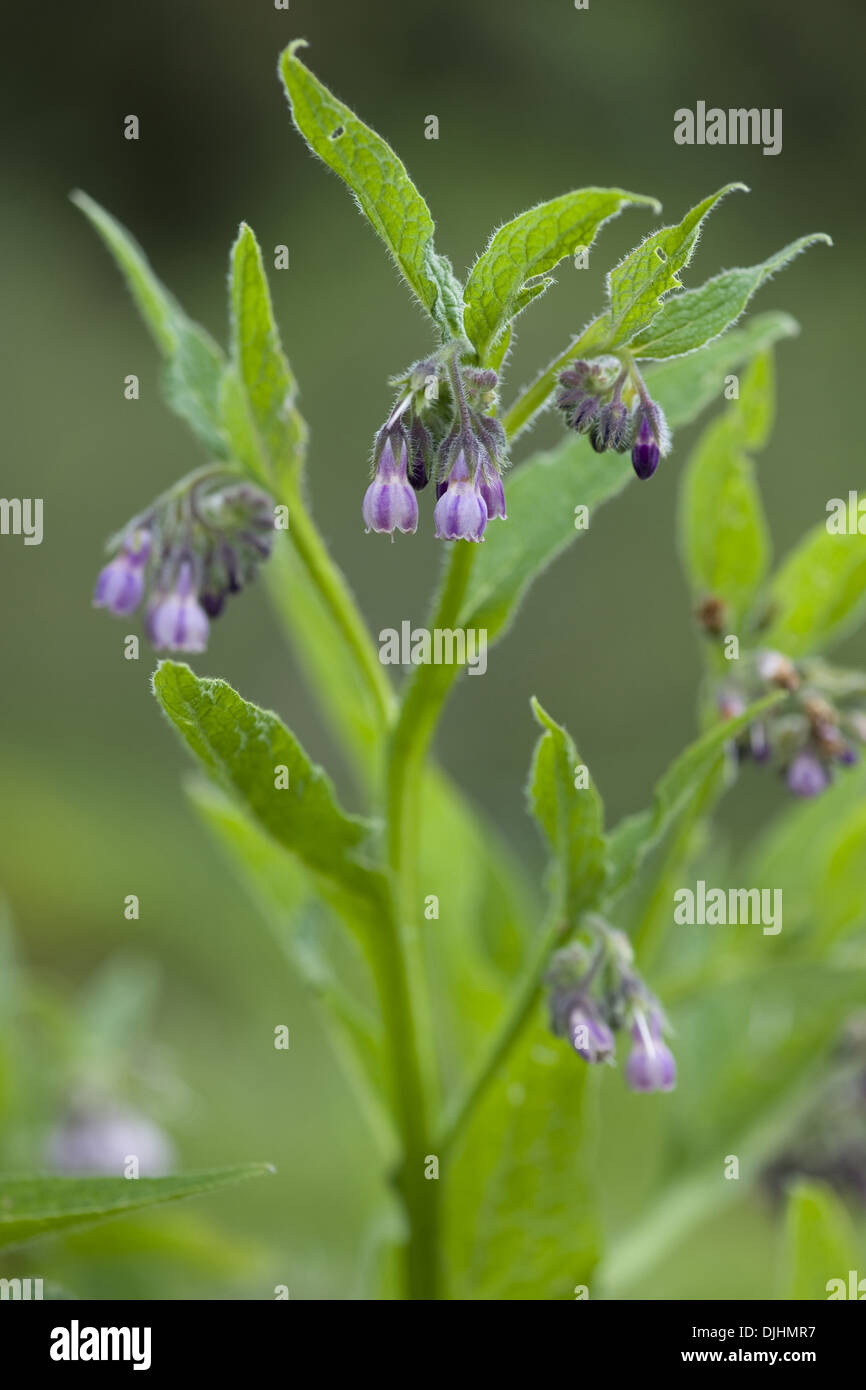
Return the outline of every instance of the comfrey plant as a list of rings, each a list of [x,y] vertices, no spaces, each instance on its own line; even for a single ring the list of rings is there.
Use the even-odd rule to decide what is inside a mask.
[[[146,627],[157,650],[203,651],[210,621],[261,565],[292,644],[354,769],[367,814],[345,813],[330,782],[277,716],[245,701],[228,685],[166,660],[154,674],[155,697],[208,776],[192,790],[196,805],[278,925],[281,943],[317,993],[381,1150],[389,1197],[375,1239],[381,1277],[375,1292],[396,1297],[567,1297],[586,1284],[599,1255],[592,1158],[594,1094],[618,1054],[629,1090],[670,1093],[678,1078],[664,992],[646,981],[643,942],[633,931],[629,892],[661,846],[707,811],[738,770],[730,747],[753,749],[763,729],[796,791],[806,789],[796,758],[847,761],[848,728],[829,706],[832,682],[797,665],[806,652],[802,591],[808,566],[824,557],[840,581],[811,627],[840,630],[863,602],[863,544],[793,560],[758,617],[745,617],[763,579],[763,560],[743,551],[741,515],[749,477],[742,455],[768,429],[764,390],[753,366],[724,427],[738,452],[689,466],[685,540],[705,627],[721,642],[730,631],[755,644],[734,663],[716,652],[704,731],[662,778],[650,808],[606,831],[601,796],[566,729],[533,700],[539,731],[526,796],[551,856],[543,900],[428,753],[458,666],[418,664],[398,694],[391,685],[348,587],[318,534],[302,491],[308,441],[293,375],[280,343],[258,243],[244,224],[230,256],[231,347],[227,355],[182,312],[123,229],[85,196],[75,195],[117,261],[166,361],[167,400],[203,442],[209,461],[121,530],[94,601],[125,617],[148,595]],[[448,546],[431,629],[484,629],[491,644],[504,635],[530,583],[577,538],[576,508],[594,512],[636,478],[649,480],[672,448],[672,431],[691,422],[752,361],[766,374],[771,346],[795,330],[788,316],[771,312],[732,330],[757,288],[821,235],[801,238],[757,266],[726,271],[694,289],[681,285],[707,217],[739,184],[728,185],[649,235],[609,273],[602,310],[503,408],[503,380],[518,318],[550,286],[557,263],[590,249],[602,228],[623,209],[658,214],[655,199],[614,188],[582,188],[537,205],[497,229],[462,283],[434,245],[432,215],[395,153],[308,71],[293,43],[279,68],[299,135],[347,186],[429,320],[434,340],[390,382],[394,393],[372,447],[372,477],[362,489],[364,442],[357,442],[363,527],[392,538],[428,524]],[[508,468],[514,445],[548,406],[560,410],[567,431],[560,446]],[[719,527],[737,525],[735,550],[719,545]],[[783,743],[782,721],[797,721],[793,744]]]

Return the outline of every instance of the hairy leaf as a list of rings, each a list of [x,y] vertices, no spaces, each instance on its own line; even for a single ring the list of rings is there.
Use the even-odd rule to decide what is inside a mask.
[[[272,481],[289,480],[296,474],[302,462],[307,430],[296,407],[297,384],[282,348],[273,310],[260,249],[251,229],[243,222],[231,255],[230,291],[233,363],[243,390],[251,425],[258,442],[258,454],[265,464],[261,471]]]
[[[667,296],[682,287],[678,275],[689,263],[694,253],[703,222],[721,199],[734,190],[745,190],[744,184],[732,183],[705,199],[688,213],[680,224],[663,228],[650,236],[608,274],[609,309],[588,331],[585,350],[597,353],[628,345],[653,322]]]
[[[753,464],[742,448],[747,441],[761,441],[767,433],[772,412],[772,373],[767,357],[759,357],[743,381],[740,399],[706,429],[690,459],[683,476],[679,519],[681,548],[691,586],[697,597],[712,596],[725,602],[730,631],[736,631],[767,573],[770,553],[769,533]]]
[[[846,1208],[830,1187],[820,1183],[802,1180],[789,1191],[785,1220],[785,1268],[783,1296],[792,1300],[826,1301],[831,1292],[844,1298],[849,1297],[849,1270],[856,1269],[862,1263]],[[832,1287],[832,1280],[842,1280],[842,1289]]]
[[[452,1297],[473,1300],[573,1300],[575,1285],[588,1283],[598,1256],[599,1234],[593,1177],[596,1127],[594,1075],[538,1026],[527,1031],[482,1102],[448,1165],[445,1207],[448,1266],[454,1282]]]
[[[566,730],[556,723],[533,697],[533,713],[544,731],[535,748],[527,791],[530,809],[543,831],[551,852],[551,897],[569,924],[574,925],[581,913],[594,905],[603,887],[606,872],[603,804],[593,779],[584,787],[575,785],[578,771],[583,765],[573,742]]]
[[[663,359],[691,353],[718,337],[741,316],[752,296],[764,282],[808,247],[820,242],[832,245],[831,239],[823,233],[803,236],[756,266],[724,271],[698,288],[675,294],[667,299],[649,327],[643,330],[631,343],[631,351],[636,358]]]
[[[356,914],[367,920],[384,893],[383,877],[364,857],[370,827],[363,819],[345,814],[338,805],[332,785],[320,767],[316,767],[277,716],[243,700],[226,682],[198,677],[186,665],[163,660],[155,673],[153,684],[157,700],[188,746],[222,788],[240,799],[256,822],[312,872],[332,902],[338,903],[352,925]],[[278,786],[278,771],[288,769],[288,787]]]
[[[770,588],[772,620],[762,639],[765,645],[797,658],[826,649],[860,623],[866,615],[866,535],[849,528],[845,534],[832,534],[826,527],[833,517],[813,527],[775,573]],[[866,513],[866,494],[859,493],[858,504]]]
[[[654,199],[614,189],[588,188],[572,192],[524,211],[494,233],[487,248],[476,262],[465,285],[465,330],[482,363],[488,364],[491,351],[506,325],[553,282],[548,272],[578,248],[589,249],[601,227],[629,204],[647,204],[659,212],[660,206]]]
[[[274,1170],[265,1164],[246,1164],[237,1166],[166,1177],[131,1180],[121,1177],[70,1178],[62,1177],[21,1177],[0,1175],[0,1249],[18,1246],[37,1238],[88,1225],[146,1207],[209,1192]]]
[[[404,166],[389,145],[342,103],[302,64],[296,53],[306,42],[298,39],[285,49],[280,60],[280,70],[296,126],[311,149],[347,184],[360,208],[390,252],[408,285],[445,335],[454,337],[462,331],[462,291],[447,260],[433,250],[434,225],[428,206],[411,181]]]
[[[125,278],[137,306],[165,360],[163,391],[169,406],[187,422],[208,450],[222,458],[228,454],[220,407],[221,380],[225,364],[223,354],[204,329],[192,322],[154,274],[142,250],[122,225],[83,192],[76,191],[71,198],[99,233]]]

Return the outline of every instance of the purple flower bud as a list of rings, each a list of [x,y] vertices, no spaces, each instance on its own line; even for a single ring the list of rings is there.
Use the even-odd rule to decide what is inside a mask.
[[[610,448],[623,453],[628,446],[631,429],[631,419],[628,409],[622,400],[616,399],[601,407],[590,434],[590,442],[595,451],[601,453]]]
[[[488,518],[487,506],[480,489],[480,469],[476,469],[474,480],[470,477],[464,447],[460,447],[447,479],[446,490],[437,503],[434,510],[435,533],[437,538],[451,540],[482,541]]]
[[[659,447],[656,441],[648,415],[644,412],[641,416],[636,438],[632,448],[631,458],[635,473],[640,480],[647,480],[655,473],[661,456]]]
[[[433,440],[429,430],[417,416],[412,422],[409,433],[409,447],[410,457],[408,471],[408,481],[416,492],[425,488],[429,480],[434,451]]]
[[[199,603],[193,588],[192,567],[187,560],[180,565],[174,589],[168,593],[155,596],[147,612],[146,627],[149,638],[156,650],[168,650],[186,652],[201,652],[206,649],[209,627],[207,614]]]
[[[496,469],[482,470],[479,486],[479,492],[484,501],[489,521],[496,518],[507,519],[505,494],[502,478]]]
[[[131,534],[126,540],[121,551],[99,574],[92,601],[95,607],[105,607],[118,616],[125,616],[133,613],[141,601],[144,591],[144,575],[151,548],[151,538],[149,530],[143,529]]]
[[[820,794],[827,786],[829,779],[826,771],[820,760],[811,751],[802,751],[792,761],[787,772],[787,783],[791,792],[801,797],[810,797]]]
[[[648,1019],[639,1008],[635,1013],[635,1020],[632,1032],[633,1046],[626,1063],[625,1080],[631,1090],[638,1092],[671,1091],[676,1083],[676,1063],[673,1055],[662,1039],[661,1021],[654,1011]]]
[[[418,505],[414,490],[408,480],[408,450],[405,436],[402,431],[386,434],[379,454],[375,477],[365,493],[362,510],[366,530],[390,535],[398,529],[403,533],[415,533],[418,523]],[[394,438],[399,441],[399,462],[394,458]]]
[[[844,765],[850,766],[858,764],[859,759],[859,754],[854,745],[846,744],[838,754],[838,761]]]
[[[585,1061],[590,1064],[608,1061],[615,1055],[615,1041],[612,1031],[589,1002],[585,1002],[574,1005],[569,1014],[567,1024],[567,1031],[569,1040],[576,1053]]]

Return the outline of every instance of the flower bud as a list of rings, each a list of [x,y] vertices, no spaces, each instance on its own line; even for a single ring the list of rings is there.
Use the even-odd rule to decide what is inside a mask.
[[[630,1089],[637,1092],[671,1091],[676,1085],[676,1063],[672,1053],[662,1039],[662,1029],[660,1019],[654,1010],[648,1018],[639,1007],[635,1012],[632,1032],[633,1046],[626,1063],[625,1074],[626,1082]]]
[[[151,535],[148,529],[140,529],[131,533],[126,539],[120,552],[99,574],[95,588],[93,602],[94,607],[105,607],[118,616],[127,616],[134,612],[142,600],[145,584],[144,576],[151,549]]]

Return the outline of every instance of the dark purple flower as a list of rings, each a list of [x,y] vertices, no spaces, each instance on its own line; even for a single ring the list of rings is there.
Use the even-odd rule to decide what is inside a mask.
[[[434,448],[432,436],[419,417],[414,417],[409,432],[409,455],[408,480],[415,492],[423,490],[428,482],[434,458]]]
[[[126,539],[120,553],[99,573],[93,597],[93,606],[105,607],[118,616],[125,616],[133,613],[140,603],[144,593],[144,576],[151,549],[151,538],[149,530],[144,529],[133,532]]]
[[[414,490],[408,480],[408,453],[405,435],[401,430],[385,435],[378,458],[375,476],[365,494],[362,510],[366,530],[390,535],[398,529],[403,533],[415,533],[418,523],[418,505]],[[395,459],[394,440],[398,443],[399,459]]]
[[[590,434],[590,442],[595,451],[601,453],[610,448],[618,452],[624,452],[627,447],[631,429],[631,419],[627,406],[619,399],[615,399],[601,407]]]
[[[472,478],[467,465],[465,447],[461,446],[447,477],[445,491],[436,504],[434,511],[435,533],[437,538],[452,540],[482,541],[488,518],[487,506],[481,491],[481,468],[476,468]]]
[[[632,1031],[633,1045],[626,1063],[625,1076],[627,1085],[635,1092],[671,1091],[676,1083],[676,1063],[673,1055],[662,1039],[662,1027],[658,1014],[653,1011],[648,1018],[641,1009],[636,1009]]]
[[[787,775],[787,783],[791,792],[802,797],[812,797],[824,791],[829,781],[828,775],[822,763],[814,753],[804,750],[795,757],[788,768]]]
[[[146,627],[149,638],[155,649],[188,652],[201,652],[206,649],[209,627],[207,614],[198,601],[193,584],[192,565],[185,560],[180,566],[174,588],[170,591],[154,597],[147,612]]]

